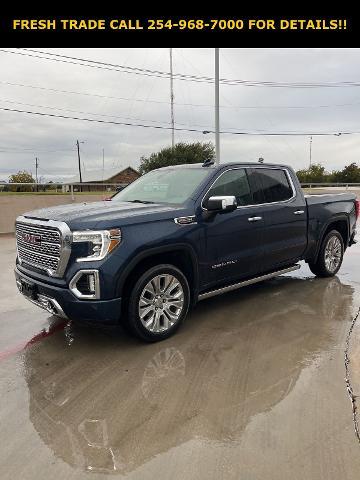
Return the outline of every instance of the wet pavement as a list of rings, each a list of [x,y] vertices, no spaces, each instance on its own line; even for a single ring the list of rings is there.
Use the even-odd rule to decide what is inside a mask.
[[[0,479],[102,479],[107,477],[137,479],[267,479],[318,480],[360,479],[360,444],[356,436],[351,402],[346,388],[344,356],[349,328],[354,324],[349,343],[349,377],[354,393],[360,395],[360,321],[353,322],[360,305],[360,245],[348,249],[339,275],[331,279],[315,279],[305,264],[299,271],[200,303],[174,337],[158,344],[144,345],[121,330],[93,328],[66,324],[29,303],[17,293],[12,271],[15,254],[14,238],[10,236],[0,236],[0,282],[2,287],[0,321]]]

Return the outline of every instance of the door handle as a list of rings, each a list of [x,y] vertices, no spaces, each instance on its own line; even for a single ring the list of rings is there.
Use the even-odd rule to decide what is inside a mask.
[[[256,216],[252,217],[249,217],[248,220],[250,222],[256,222],[262,220],[262,217],[260,216]]]
[[[304,213],[304,210],[298,210],[294,212],[294,215],[300,215]]]

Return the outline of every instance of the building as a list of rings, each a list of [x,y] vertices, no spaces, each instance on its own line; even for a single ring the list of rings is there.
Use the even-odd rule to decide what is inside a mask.
[[[140,177],[140,173],[135,169],[129,166],[119,171],[118,169],[108,169],[103,172],[102,170],[95,170],[82,172],[82,182],[88,184],[82,186],[82,191],[94,191],[115,190],[116,186],[123,186],[127,185]],[[79,190],[79,177],[78,175],[70,179],[68,185],[74,184],[74,191]],[[89,184],[95,184],[93,185],[87,185]],[[110,184],[116,184],[114,185],[108,185]]]

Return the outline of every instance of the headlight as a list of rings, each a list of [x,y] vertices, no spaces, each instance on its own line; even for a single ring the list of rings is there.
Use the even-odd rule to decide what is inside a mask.
[[[90,252],[88,256],[77,258],[77,262],[84,261],[95,261],[104,259],[109,253],[113,251],[116,246],[120,244],[121,240],[121,229],[110,229],[112,230],[90,231],[91,230],[77,231],[73,232],[73,242],[78,243],[88,243],[90,247]]]

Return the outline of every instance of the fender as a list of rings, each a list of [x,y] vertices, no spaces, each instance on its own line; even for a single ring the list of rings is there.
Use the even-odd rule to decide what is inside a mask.
[[[198,294],[199,282],[199,277],[197,256],[195,251],[192,246],[186,243],[175,243],[173,244],[147,249],[141,252],[134,257],[120,274],[117,280],[117,288],[118,296],[121,296],[124,285],[126,280],[131,273],[141,261],[152,256],[164,253],[170,253],[174,251],[182,250],[187,252],[190,256],[192,264],[194,275],[194,283],[193,287],[194,293],[193,298],[197,299]]]
[[[350,238],[350,224],[348,215],[347,215],[343,213],[341,214],[337,214],[331,217],[323,226],[319,235],[319,238],[317,243],[315,252],[314,257],[314,261],[316,261],[318,257],[319,251],[326,231],[331,224],[336,222],[340,220],[343,221],[345,220],[347,224],[347,235],[349,240]],[[346,249],[348,245],[344,245]]]

